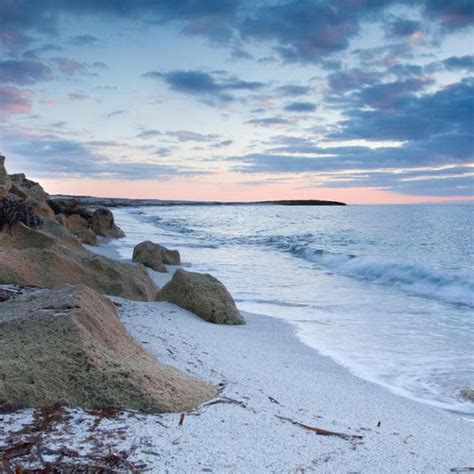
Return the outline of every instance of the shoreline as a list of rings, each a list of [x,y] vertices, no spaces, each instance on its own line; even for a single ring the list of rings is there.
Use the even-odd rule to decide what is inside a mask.
[[[311,336],[305,333],[305,329],[290,318],[275,316],[265,313],[257,313],[260,315],[266,317],[274,318],[289,324],[294,330],[295,337],[306,346],[312,349],[319,355],[331,359],[337,366],[342,368],[355,377],[361,379],[384,389],[396,395],[431,407],[449,412],[456,416],[464,417],[474,422],[474,417],[471,412],[465,411],[466,401],[459,400],[459,409],[447,405],[447,404],[426,398],[418,398],[409,391],[404,391],[404,389],[395,385],[391,385],[376,377],[366,369],[355,365],[349,361],[340,358],[339,354],[334,352],[324,350]],[[133,262],[119,251],[120,241],[113,239],[107,239],[100,245],[95,247],[87,246],[88,249],[92,251],[113,259],[118,259],[125,262]],[[171,278],[175,269],[180,267],[167,266],[170,273],[160,273],[150,270],[149,273],[152,278],[159,287],[164,286]],[[126,228],[125,222],[120,222],[121,226]],[[248,311],[240,309],[243,313]],[[125,207],[122,211],[126,211]]]
[[[385,388],[355,376],[349,370],[302,341],[296,334],[296,326],[280,318],[243,312],[248,322],[243,326],[224,326],[207,323],[188,311],[165,302],[137,302],[117,297],[110,297],[117,304],[120,318],[132,335],[162,362],[207,381],[218,387],[219,393],[216,398],[184,414],[176,413],[149,415],[126,411],[107,416],[91,413],[75,408],[66,409],[66,414],[43,437],[43,444],[51,449],[64,446],[90,456],[108,452],[126,452],[132,465],[144,465],[152,472],[374,472],[460,472],[473,464],[470,442],[474,428],[472,420],[396,395]],[[34,410],[22,410],[16,413],[0,415],[0,437],[31,423]],[[95,252],[114,258],[120,257],[112,242],[105,241],[98,247],[91,247]],[[162,285],[173,275],[149,271],[155,281]],[[330,431],[329,435],[321,436],[305,427]]]
[[[290,321],[274,316],[243,312],[248,324],[240,328],[211,325],[211,334],[219,340],[219,333],[228,340],[221,344],[228,350],[229,341],[241,348],[246,360],[252,357],[251,347],[265,345],[264,357],[271,358],[273,367],[257,368],[254,390],[266,395],[272,408],[280,412],[283,398],[287,407],[299,399],[292,389],[286,394],[286,386],[293,386],[292,381],[279,380],[277,392],[265,394],[263,387],[258,387],[257,381],[279,372],[278,367],[290,369],[291,365],[285,363],[285,353],[295,359],[293,378],[308,381],[307,390],[316,392],[324,407],[320,415],[310,414],[310,420],[300,417],[298,422],[324,426],[324,429],[347,432],[368,437],[387,436],[387,425],[398,431],[389,432],[389,436],[403,436],[403,430],[411,431],[401,443],[407,446],[407,439],[418,436],[421,440],[411,446],[419,449],[432,436],[432,446],[436,446],[438,429],[432,430],[434,425],[442,426],[451,441],[449,450],[459,449],[458,454],[462,453],[459,442],[453,443],[454,433],[465,441],[474,431],[474,419],[467,414],[449,410],[402,395],[376,382],[362,378],[330,356],[323,353],[315,345],[304,341],[304,334],[298,334],[298,327]],[[181,332],[186,323],[184,318],[196,325],[195,332],[191,330],[195,350],[201,350],[197,365],[189,360],[196,352],[189,353],[183,348],[182,358],[174,357],[168,347],[150,347],[160,360],[216,384],[222,383],[217,375],[215,366],[225,367],[228,361],[225,355],[220,361],[217,354],[209,354],[198,346],[215,347],[217,340],[207,345],[205,340],[209,326],[191,313],[168,303],[128,303],[132,306],[152,305],[157,307],[148,312],[149,329],[157,328],[148,332],[142,325],[137,326],[133,315],[138,309],[125,309],[124,314],[120,311],[121,318],[131,333],[148,347],[152,342],[146,339],[148,334],[152,335],[162,328],[166,314],[175,314],[184,320],[176,322]],[[225,388],[220,394],[232,399],[242,394],[241,380],[230,384],[236,386],[229,390],[227,378]],[[172,276],[174,267],[167,267],[171,271],[166,274],[149,271],[153,279],[162,287]],[[322,370],[323,380],[316,383],[298,373],[299,369],[306,375],[313,371],[313,366],[316,371]],[[407,460],[406,470],[384,470],[384,472],[413,472],[409,459],[417,454],[412,450]],[[296,421],[301,413],[312,411],[301,407],[291,411],[290,418]],[[124,260],[111,246],[104,245],[102,249],[110,258],[114,254]],[[342,468],[334,458],[335,468],[329,468],[330,460],[324,460],[328,465],[328,472],[342,472]],[[356,410],[344,392],[357,394],[353,401],[360,403]],[[374,460],[370,460],[371,466],[364,466],[364,472],[381,472],[382,467],[372,470]],[[211,361],[208,366],[201,369],[202,359],[206,354]],[[244,363],[241,368],[241,378],[247,377],[248,365]],[[152,320],[156,313],[162,314],[161,324]],[[301,399],[301,405],[313,405],[304,395]],[[352,439],[350,450],[356,450],[360,443]],[[464,466],[470,465],[468,443]],[[174,319],[166,318],[172,329]],[[376,418],[382,423],[380,427],[374,425]],[[440,466],[438,462],[432,465],[434,471]],[[299,391],[303,391],[307,382],[303,382]],[[463,429],[467,429],[466,438],[461,433]],[[275,365],[276,353],[280,360]],[[273,390],[268,381],[268,392]],[[257,339],[257,343],[251,341],[252,337]],[[189,343],[184,342],[184,346],[191,347]],[[203,332],[196,331],[199,325]],[[253,411],[258,413],[262,406]],[[342,456],[342,463],[348,461]],[[431,457],[435,453],[427,451]],[[397,456],[404,457],[400,451]],[[459,468],[452,465],[449,469]],[[378,457],[382,452],[375,452]],[[253,397],[244,396],[247,400]]]
[[[220,388],[218,397],[185,414],[182,426],[179,413],[152,415],[124,412],[110,418],[100,419],[79,409],[67,409],[71,419],[59,422],[43,443],[48,447],[64,445],[82,452],[106,448],[115,452],[124,451],[131,453],[129,460],[137,465],[144,462],[151,472],[446,472],[473,465],[470,443],[474,426],[471,422],[444,411],[406,399],[353,375],[347,370],[299,340],[292,325],[276,318],[245,313],[247,325],[238,327],[213,325],[172,304],[160,302],[136,302],[114,297],[122,321],[133,336],[164,363],[201,378]],[[17,426],[31,418],[32,409],[3,417],[3,429],[8,431],[10,419]],[[319,435],[295,423],[349,435],[345,437]]]

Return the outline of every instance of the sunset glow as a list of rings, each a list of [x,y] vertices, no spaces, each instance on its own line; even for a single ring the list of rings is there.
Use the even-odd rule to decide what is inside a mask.
[[[465,2],[420,2],[416,8],[402,1],[378,2],[331,1],[247,2],[154,2],[39,2],[2,0],[0,22],[0,143],[11,173],[27,170],[30,177],[44,183],[48,192],[123,197],[232,201],[270,199],[329,199],[357,203],[404,203],[472,200],[473,182],[472,174],[473,78],[472,8]]]

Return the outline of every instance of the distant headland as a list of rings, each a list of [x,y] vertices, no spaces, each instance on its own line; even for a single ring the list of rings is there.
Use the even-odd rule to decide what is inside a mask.
[[[55,200],[73,200],[78,201],[81,205],[90,206],[123,207],[152,206],[181,206],[185,205],[206,206],[217,205],[224,206],[247,205],[272,205],[295,206],[344,206],[348,204],[336,201],[308,199],[310,200],[275,200],[263,201],[241,202],[205,201],[171,200],[147,199],[114,198],[85,196],[63,195],[54,195],[50,197]]]

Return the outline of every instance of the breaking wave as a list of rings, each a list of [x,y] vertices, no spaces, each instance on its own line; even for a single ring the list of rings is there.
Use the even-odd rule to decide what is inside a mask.
[[[469,274],[451,274],[433,271],[416,264],[402,262],[381,257],[369,256],[360,256],[336,254],[322,250],[308,247],[295,245],[290,248],[290,252],[296,256],[321,265],[339,274],[379,284],[395,286],[415,294],[451,303],[474,307],[474,276]]]

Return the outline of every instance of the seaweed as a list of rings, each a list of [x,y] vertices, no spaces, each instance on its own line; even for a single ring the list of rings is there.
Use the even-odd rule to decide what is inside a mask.
[[[21,223],[31,228],[37,228],[42,224],[42,220],[39,216],[35,215],[29,203],[25,200],[10,194],[0,200],[0,232],[6,226],[10,227],[15,225]]]

